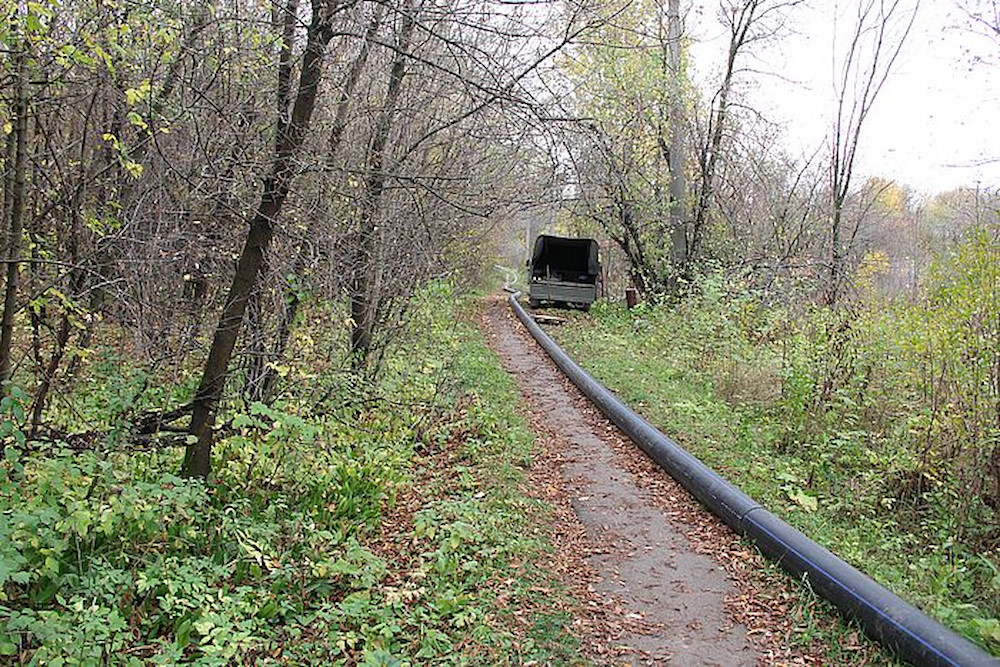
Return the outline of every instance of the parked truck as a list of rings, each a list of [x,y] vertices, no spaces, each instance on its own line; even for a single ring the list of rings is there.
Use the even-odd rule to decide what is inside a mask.
[[[595,240],[584,238],[566,238],[544,235],[536,237],[532,257],[528,262],[529,272],[529,302],[533,309],[543,304],[549,304],[580,308],[587,310],[597,297],[597,287],[601,274],[599,258],[599,246]]]

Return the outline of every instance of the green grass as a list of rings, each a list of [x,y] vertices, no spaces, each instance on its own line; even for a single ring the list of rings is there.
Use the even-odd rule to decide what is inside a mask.
[[[35,450],[21,452],[10,433],[0,476],[0,661],[29,664],[230,664],[234,662],[391,665],[416,664],[517,664],[530,661],[574,663],[578,641],[569,631],[565,597],[553,575],[530,565],[550,546],[545,532],[549,509],[521,491],[524,470],[531,460],[534,438],[516,410],[517,392],[474,326],[462,322],[450,291],[440,286],[425,293],[408,340],[387,359],[387,371],[377,385],[359,384],[305,356],[288,370],[289,379],[304,378],[302,394],[288,396],[271,409],[259,404],[229,410],[233,430],[217,443],[212,485],[175,477],[181,454],[175,450],[132,452],[121,449],[117,434],[91,452],[71,451],[57,443],[33,443]],[[106,382],[88,381],[87,391],[113,391],[132,382],[108,364]],[[333,390],[333,400],[312,411],[306,399],[316,394],[315,385]],[[418,360],[405,351],[415,345],[426,352]],[[90,403],[103,406],[113,399],[97,397]]]
[[[622,307],[597,304],[590,315],[572,314],[569,323],[550,332],[582,366],[682,446],[787,521],[884,585],[987,648],[1000,653],[996,619],[1000,584],[994,559],[957,542],[959,518],[936,503],[947,490],[943,487],[928,495],[917,517],[895,509],[887,479],[899,469],[903,451],[894,454],[891,441],[876,442],[880,435],[859,423],[832,422],[795,427],[786,404],[789,379],[782,376],[783,358],[791,347],[781,333],[795,328],[767,310],[755,309],[751,299],[713,295],[709,284],[706,294],[677,307],[641,308],[630,313]],[[789,433],[799,435],[809,431],[815,440],[790,442]],[[826,641],[833,647],[839,641],[835,633]]]

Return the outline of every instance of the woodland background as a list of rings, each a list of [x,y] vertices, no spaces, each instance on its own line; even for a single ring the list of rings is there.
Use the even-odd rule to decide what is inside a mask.
[[[782,129],[742,101],[757,75],[754,51],[783,37],[805,3],[798,0],[722,0],[703,19],[721,24],[728,38],[709,87],[692,83],[687,3],[337,1],[216,2],[89,0],[6,2],[0,36],[4,276],[0,345],[2,468],[0,487],[0,654],[19,660],[230,660],[298,643],[303,657],[337,649],[346,661],[385,662],[396,656],[572,651],[561,615],[548,611],[533,644],[485,611],[491,602],[474,593],[514,551],[543,548],[511,533],[530,513],[504,477],[528,458],[531,442],[505,404],[513,396],[468,322],[467,295],[489,283],[495,261],[520,266],[530,239],[541,230],[598,237],[605,255],[605,304],[567,330],[581,356],[596,349],[613,364],[605,379],[634,366],[627,355],[637,348],[671,362],[663,376],[683,376],[704,405],[727,404],[765,431],[757,457],[790,456],[761,493],[810,521],[882,526],[877,536],[830,528],[828,546],[880,572],[929,610],[993,650],[1000,648],[1000,306],[998,196],[990,184],[921,196],[891,179],[866,176],[857,161],[865,125],[920,8],[914,0],[859,0],[851,5],[848,47],[834,72],[831,134],[805,159],[783,150]],[[419,486],[431,495],[409,530],[426,545],[418,580],[400,580],[375,540],[396,498]],[[428,457],[455,439],[474,456],[502,458],[500,479],[472,464],[454,482],[419,480]],[[1000,36],[1000,8],[994,1],[962,2],[962,30]],[[641,311],[627,315],[614,303],[630,285],[646,299]],[[483,485],[498,491],[481,502],[449,496]]]

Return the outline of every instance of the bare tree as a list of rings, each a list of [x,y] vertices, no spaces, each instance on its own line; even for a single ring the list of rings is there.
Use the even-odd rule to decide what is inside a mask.
[[[779,32],[789,12],[797,6],[802,4],[803,0],[726,0],[720,4],[719,17],[728,32],[728,46],[721,80],[709,104],[707,119],[701,131],[697,157],[697,181],[694,187],[694,201],[687,237],[686,261],[682,273],[691,273],[690,262],[699,256],[709,225],[709,216],[715,201],[717,180],[721,162],[727,151],[726,139],[731,130],[729,126],[734,83],[741,70],[740,60],[748,49],[757,42],[774,38]]]
[[[994,41],[1000,39],[1000,0],[968,0],[959,4],[970,22],[972,30],[984,34]]]
[[[669,140],[660,144],[668,151],[667,159],[670,173],[670,198],[672,260],[675,266],[683,266],[686,262],[687,248],[686,233],[688,210],[687,160],[685,129],[687,125],[685,118],[685,79],[683,70],[682,45],[683,28],[680,10],[680,0],[669,0],[667,10],[667,38],[665,42],[667,53],[663,60],[668,69],[669,107]],[[663,131],[662,127],[660,133],[662,138]]]
[[[7,237],[8,247],[6,270],[6,282],[2,318],[0,322],[0,383],[7,383],[11,377],[11,349],[14,331],[14,318],[17,306],[26,190],[25,177],[27,160],[28,108],[27,52],[28,40],[22,35],[17,41],[13,57],[14,83],[12,132],[8,137],[8,166],[9,174],[5,180],[6,210],[9,217]]]
[[[295,159],[310,127],[323,74],[323,60],[326,47],[333,36],[333,17],[346,6],[330,0],[313,0],[311,20],[307,29],[306,44],[301,60],[301,70],[293,106],[289,115],[279,117],[272,162],[263,184],[259,205],[249,223],[249,228],[232,283],[220,318],[192,407],[192,417],[188,431],[195,441],[186,448],[182,471],[183,475],[207,478],[211,468],[212,430],[216,409],[223,393],[229,365],[250,297],[256,286],[281,211],[295,175]]]
[[[852,248],[849,242],[856,237],[858,220],[848,221],[845,217],[845,206],[850,194],[856,165],[857,152],[864,125],[902,49],[914,23],[920,0],[863,0],[858,7],[835,85],[835,112],[832,131],[830,185],[831,201],[828,268],[824,300],[832,306],[843,296],[846,278],[846,267]],[[851,221],[854,229],[845,229]]]
[[[352,327],[350,349],[355,371],[376,372],[387,340],[405,315],[407,300],[434,265],[447,272],[441,258],[454,257],[455,240],[473,233],[511,199],[513,183],[509,175],[524,157],[525,126],[533,119],[533,91],[523,82],[593,23],[574,9],[562,19],[557,33],[546,33],[527,20],[523,10],[485,2],[447,9],[416,1],[402,10],[393,39],[380,45],[393,54],[385,65],[384,91],[361,162],[363,175],[352,216],[349,298]],[[410,78],[423,82],[421,87],[405,85]],[[413,25],[404,20],[411,13]]]
[[[779,128],[760,122],[757,126],[744,127],[731,149],[732,153],[719,179],[717,190],[717,209],[726,231],[717,242],[727,249],[727,263],[745,275],[767,294],[781,298],[792,298],[812,272],[825,247],[824,228],[826,169],[818,160],[819,151],[803,160],[792,158],[780,148]]]
[[[320,215],[313,215],[303,237],[304,241],[298,246],[289,276],[296,284],[290,285],[282,302],[282,312],[273,349],[269,355],[257,357],[255,366],[247,382],[253,399],[269,402],[275,397],[276,380],[275,365],[283,359],[286,352],[294,323],[302,303],[302,280],[310,259],[310,249],[321,228]],[[385,6],[379,5],[374,10],[358,52],[339,84],[339,93],[326,147],[326,160],[328,167],[333,168],[344,140],[355,91],[360,83],[375,40],[385,14]],[[320,188],[321,198],[326,199],[332,193],[325,178]],[[316,211],[327,211],[324,207],[318,206]]]
[[[368,172],[360,199],[357,234],[356,254],[352,264],[354,273],[351,284],[350,298],[352,319],[351,350],[355,368],[363,368],[372,345],[374,323],[371,304],[375,246],[376,222],[386,182],[385,170],[387,143],[396,117],[413,33],[416,24],[411,1],[401,11],[394,57],[390,68],[386,93],[375,122],[375,127],[366,156],[366,167]]]

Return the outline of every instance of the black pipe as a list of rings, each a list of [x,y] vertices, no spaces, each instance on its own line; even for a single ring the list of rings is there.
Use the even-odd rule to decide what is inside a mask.
[[[867,634],[906,661],[918,665],[1000,665],[998,661],[973,643],[924,614],[771,513],[636,414],[572,360],[539,326],[525,311],[513,293],[508,299],[516,315],[561,370],[612,421],[631,438],[660,466],[735,531],[754,540],[762,552],[776,559],[783,568],[797,577],[806,579],[815,592],[835,605],[840,611],[860,624]]]

